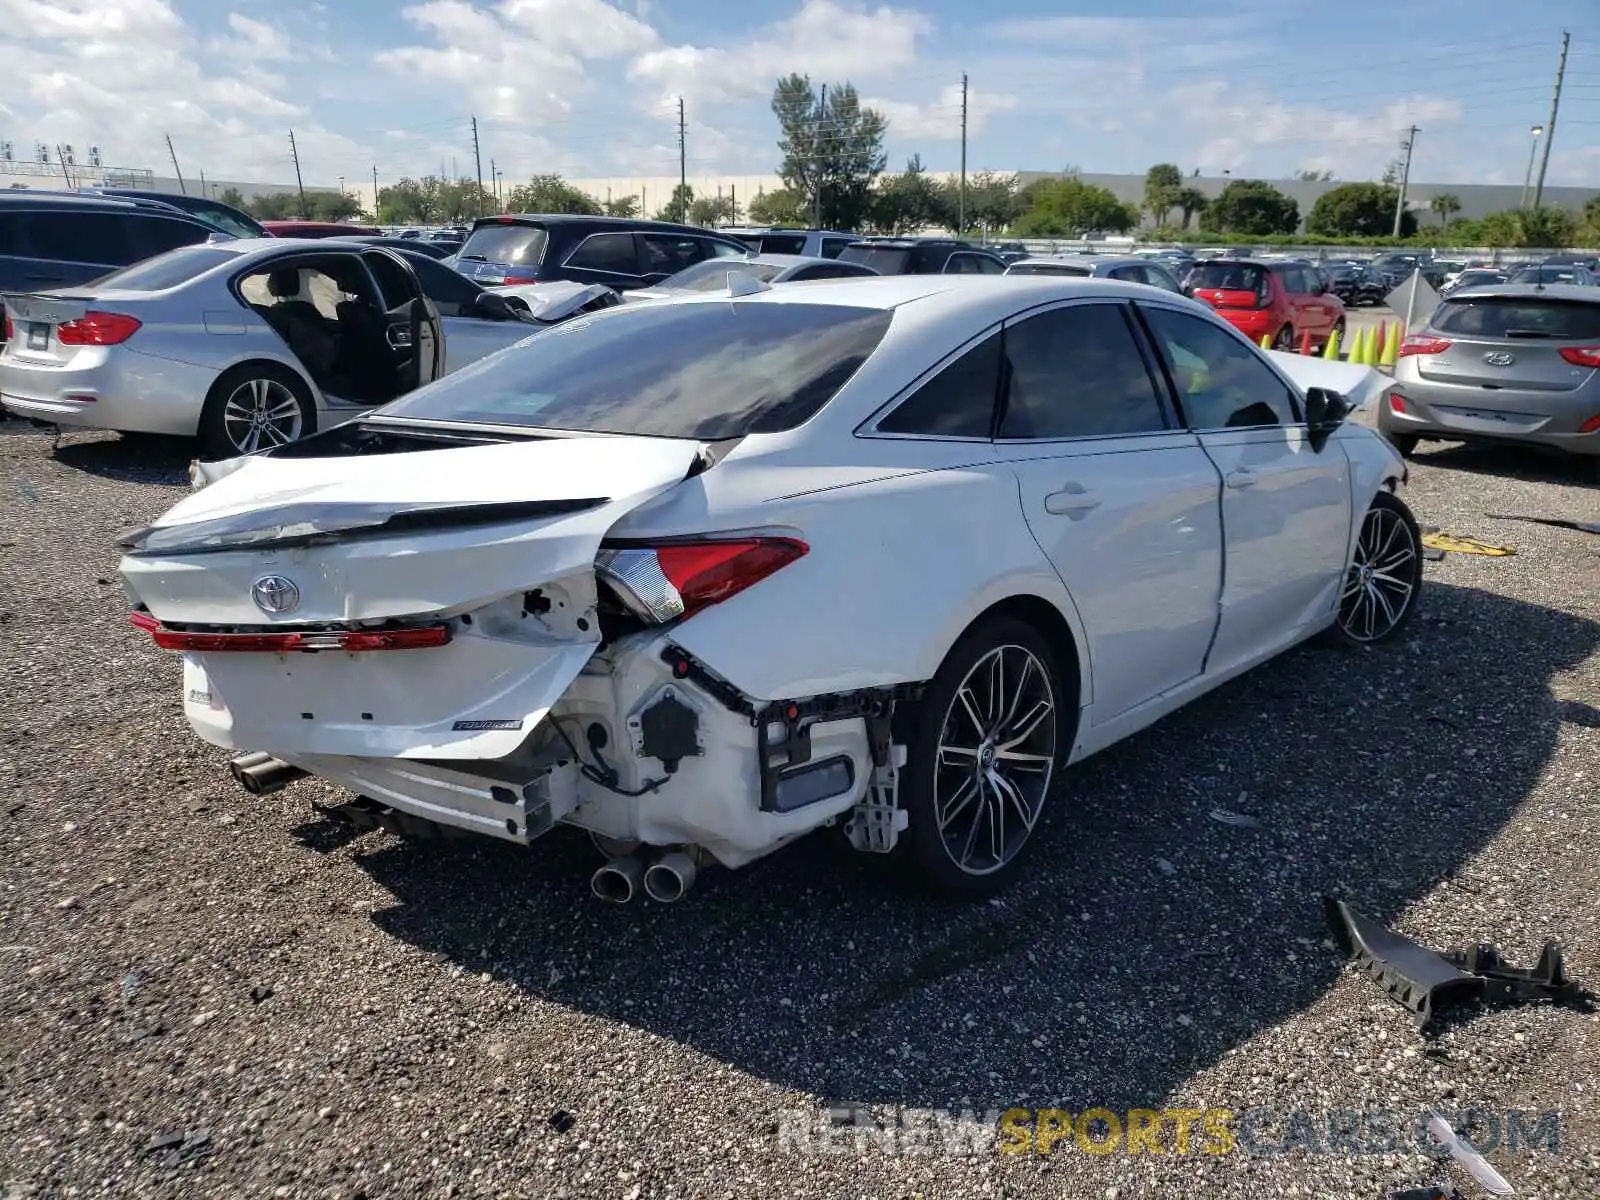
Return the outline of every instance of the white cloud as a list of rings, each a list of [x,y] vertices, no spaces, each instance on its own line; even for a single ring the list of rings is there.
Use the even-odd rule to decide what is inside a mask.
[[[234,36],[214,39],[210,47],[216,53],[249,61],[260,61],[289,58],[292,54],[289,38],[279,29],[236,13],[229,13],[227,21]]]
[[[949,84],[942,89],[935,100],[926,104],[898,100],[871,98],[862,100],[863,105],[880,111],[888,118],[890,135],[898,139],[939,140],[959,140],[961,133],[962,90],[960,84]],[[969,86],[967,100],[967,132],[970,139],[982,133],[992,116],[1016,108],[1016,98],[1012,95],[983,92]]]

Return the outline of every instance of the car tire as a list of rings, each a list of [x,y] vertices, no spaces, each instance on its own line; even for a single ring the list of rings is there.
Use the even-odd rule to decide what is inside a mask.
[[[1015,617],[1001,615],[981,621],[956,642],[923,694],[900,780],[899,800],[909,819],[894,851],[910,883],[947,900],[973,900],[990,896],[1008,886],[1033,843],[1058,769],[1069,753],[1076,730],[1077,700],[1068,698],[1055,654],[1033,626]]]
[[[1330,634],[1336,642],[1353,648],[1380,645],[1400,637],[1416,612],[1423,586],[1423,548],[1419,526],[1407,505],[1387,491],[1379,491],[1363,518],[1356,544],[1341,587],[1338,612]]]
[[[1383,435],[1401,456],[1408,459],[1414,456],[1420,441],[1418,435],[1386,432]]]
[[[316,412],[308,387],[294,371],[273,362],[244,363],[221,374],[208,392],[197,431],[202,453],[210,461],[232,458],[274,445],[286,444],[316,431]],[[252,413],[265,413],[260,425],[252,425]]]
[[[1295,349],[1295,332],[1291,324],[1285,324],[1278,332],[1272,343],[1272,349],[1292,353]]]

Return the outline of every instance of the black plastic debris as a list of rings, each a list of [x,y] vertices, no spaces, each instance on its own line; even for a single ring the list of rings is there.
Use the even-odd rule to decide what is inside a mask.
[[[1425,1187],[1396,1191],[1390,1194],[1389,1200],[1464,1200],[1462,1193],[1456,1188],[1448,1186],[1429,1186]]]
[[[576,1116],[565,1110],[557,1110],[547,1118],[547,1125],[558,1133],[565,1133],[571,1130],[576,1124]]]
[[[1387,993],[1418,1015],[1421,1028],[1426,1029],[1444,1005],[1469,1001],[1510,1004],[1546,1001],[1582,1011],[1594,1011],[1593,996],[1568,977],[1559,943],[1547,941],[1535,967],[1520,969],[1509,964],[1493,944],[1481,943],[1468,949],[1438,954],[1381,925],[1354,914],[1342,901],[1328,896],[1324,900],[1325,915],[1336,941]]]
[[[1451,1003],[1474,1000],[1482,994],[1482,981],[1463,971],[1434,952],[1378,924],[1355,915],[1342,901],[1328,896],[1324,902],[1326,918],[1338,945],[1388,994],[1419,1016],[1419,1024],[1425,1028],[1433,1022],[1436,1008]]]
[[[251,988],[249,996],[253,1004],[260,1004],[274,995],[274,988],[270,985],[258,985]]]
[[[1486,516],[1490,519],[1540,524],[1552,527],[1563,528],[1591,534],[1600,534],[1600,522],[1590,522],[1564,518],[1556,518],[1528,515],[1489,513]]]
[[[212,1145],[210,1131],[202,1128],[185,1134],[170,1132],[155,1134],[144,1147],[145,1155],[159,1155],[159,1165],[165,1168],[173,1168],[211,1156],[216,1152]]]

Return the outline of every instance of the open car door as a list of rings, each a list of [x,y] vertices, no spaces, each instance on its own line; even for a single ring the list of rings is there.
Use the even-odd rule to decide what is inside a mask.
[[[386,338],[395,358],[399,394],[404,394],[443,375],[444,337],[440,315],[425,294],[415,273],[402,256],[387,248],[374,247],[363,251],[363,257],[380,288],[387,323]]]

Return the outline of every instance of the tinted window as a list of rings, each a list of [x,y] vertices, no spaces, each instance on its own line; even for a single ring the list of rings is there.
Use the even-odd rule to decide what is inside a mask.
[[[1166,429],[1167,423],[1156,387],[1120,306],[1099,304],[1061,308],[1006,326],[1005,353],[1009,368],[1009,383],[1000,433],[1003,438],[1053,439],[1142,433]]]
[[[1176,293],[1181,290],[1176,280],[1167,270],[1153,264],[1147,264],[1143,269],[1145,277],[1145,282],[1152,286]]]
[[[443,266],[433,259],[418,253],[402,250],[402,254],[418,278],[424,293],[434,304],[442,316],[458,316],[469,315],[481,289],[462,275]]]
[[[414,300],[416,295],[416,286],[405,270],[384,252],[369,252],[363,256],[376,279],[382,294],[382,302],[386,311],[391,311]]]
[[[655,234],[642,235],[644,267],[643,272],[674,274],[702,260],[706,254],[706,243],[699,239],[687,236]]]
[[[1207,319],[1161,309],[1145,308],[1145,314],[1171,372],[1189,425],[1198,430],[1294,424],[1297,412],[1287,388],[1249,346],[1227,329]]]
[[[963,253],[953,253],[947,258],[943,269],[943,273],[951,274],[978,273],[977,256]]]
[[[866,272],[851,265],[834,263],[826,265],[815,265],[802,268],[790,278],[795,281],[808,280],[842,278],[848,277],[853,278],[865,277]]]
[[[846,246],[838,255],[839,259],[867,266],[884,275],[898,275],[906,272],[910,259],[910,250],[906,248],[885,247],[868,244]]]
[[[821,249],[821,256],[832,259],[840,258],[842,252],[849,244],[848,239],[840,238],[823,238]]]
[[[461,258],[472,258],[494,263],[530,266],[539,264],[543,259],[548,240],[546,232],[542,227],[510,224],[493,224],[476,229],[467,239],[461,250]]]
[[[805,234],[764,234],[757,240],[762,253],[801,255],[805,253]]]
[[[144,217],[136,222],[137,232],[143,235],[142,242],[138,248],[142,250],[141,256],[160,254],[176,248],[205,242],[212,234],[211,230],[188,222]]]
[[[1581,340],[1600,339],[1600,304],[1537,298],[1464,297],[1445,300],[1434,312],[1428,323],[1430,328],[1442,334],[1496,338],[1517,337]]]
[[[843,305],[687,302],[616,307],[558,325],[538,335],[537,353],[490,355],[382,409],[388,416],[709,440],[794,428],[822,409],[876,348],[890,325],[891,312]]]
[[[996,333],[940,371],[878,424],[878,431],[889,433],[989,439],[1002,359],[1002,336]]]
[[[1019,263],[1011,266],[1008,273],[1015,275],[1044,275],[1085,277],[1091,274],[1090,268],[1078,265],[1055,263]]]
[[[748,251],[740,246],[719,241],[705,240],[701,242],[703,250],[707,256],[725,258],[746,256]]]
[[[1146,282],[1142,266],[1114,267],[1107,272],[1108,277],[1116,280],[1141,283]]]
[[[985,274],[1005,274],[1005,263],[996,258],[985,254],[976,256],[978,263],[978,272]]]
[[[1212,290],[1247,291],[1259,295],[1264,291],[1267,272],[1257,265],[1234,263],[1204,263],[1196,266],[1185,281],[1185,286],[1193,290],[1207,291]]]
[[[111,273],[95,281],[97,287],[157,291],[176,287],[205,272],[234,260],[237,256],[226,251],[208,246],[191,246],[165,253]]]
[[[197,217],[221,231],[240,238],[252,238],[261,236],[263,228],[247,216],[222,203],[203,200],[192,200],[179,205],[194,213]]]
[[[1309,291],[1308,281],[1303,271],[1297,267],[1285,267],[1277,269],[1274,273],[1286,291],[1293,294],[1302,294]]]
[[[639,271],[633,233],[603,233],[590,236],[569,255],[565,263],[566,267],[594,270],[620,274],[635,275]]]
[[[706,292],[725,290],[729,284],[729,276],[736,273],[750,276],[763,281],[770,281],[783,269],[775,265],[751,263],[747,260],[710,260],[678,272],[659,286],[664,288]]]
[[[52,261],[92,263],[121,266],[135,262],[146,256],[134,250],[134,239],[129,227],[136,218],[112,213],[78,212],[32,212],[21,218],[23,253],[29,256]]]

